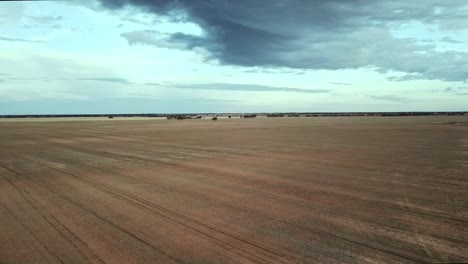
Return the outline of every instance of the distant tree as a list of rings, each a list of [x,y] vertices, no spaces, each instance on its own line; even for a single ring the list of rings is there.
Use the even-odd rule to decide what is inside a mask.
[[[279,114],[274,113],[272,114],[267,114],[267,117],[284,117],[284,114],[281,114],[277,113]]]

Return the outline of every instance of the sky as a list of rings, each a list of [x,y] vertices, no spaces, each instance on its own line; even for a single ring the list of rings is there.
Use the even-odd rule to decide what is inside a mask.
[[[442,111],[468,111],[468,0],[328,0],[215,0],[70,0],[66,1],[0,1],[0,114],[64,114],[254,112]]]

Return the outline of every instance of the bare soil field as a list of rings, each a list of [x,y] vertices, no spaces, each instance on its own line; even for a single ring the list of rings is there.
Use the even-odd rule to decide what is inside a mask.
[[[358,117],[192,120],[114,120],[62,122],[0,122],[0,263],[433,263],[468,262],[468,125],[468,116],[437,117]]]

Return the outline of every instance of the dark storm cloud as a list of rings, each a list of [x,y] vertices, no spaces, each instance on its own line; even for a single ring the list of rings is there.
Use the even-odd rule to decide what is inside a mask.
[[[206,84],[172,84],[166,85],[173,88],[182,89],[190,89],[211,90],[234,91],[259,92],[285,92],[308,93],[328,93],[332,90],[324,89],[306,89],[286,87],[275,87],[263,85],[247,84],[240,84],[218,83],[208,83]],[[163,86],[163,85],[156,83],[146,83],[149,85]]]
[[[328,0],[292,0],[284,1],[244,0],[235,1],[227,0],[212,1],[208,0],[101,0],[103,6],[113,9],[128,6],[140,7],[144,11],[198,24],[205,31],[202,37],[178,33],[169,35],[150,30],[126,32],[121,35],[132,45],[141,44],[162,46],[168,48],[184,49],[205,48],[211,56],[207,59],[215,59],[221,63],[234,65],[264,67],[283,67],[307,69],[327,69],[331,70],[351,68],[374,67],[380,71],[400,71],[420,79],[467,80],[468,52],[435,51],[433,45],[422,45],[414,39],[397,39],[389,31],[390,25],[401,25],[413,21],[435,25],[442,29],[459,29],[468,28],[468,13],[464,7],[468,4],[466,0],[417,0],[413,1],[401,0]]]
[[[150,26],[154,25],[158,23],[160,23],[161,22],[155,19],[153,21],[149,22],[147,22],[143,21],[143,20],[128,16],[123,16],[122,15],[121,20],[124,21],[140,25],[146,26]]]
[[[152,30],[136,30],[138,31],[126,32],[120,35],[127,40],[129,45],[132,45],[144,43],[149,45],[153,45],[161,47],[180,49],[191,49],[197,46],[203,46],[203,39],[193,36],[180,33],[170,34],[161,34],[156,31]]]

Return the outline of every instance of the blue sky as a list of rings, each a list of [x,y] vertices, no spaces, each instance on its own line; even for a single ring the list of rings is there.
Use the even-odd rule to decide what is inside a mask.
[[[468,111],[468,3],[464,1],[380,1],[378,5],[365,0],[344,2],[336,0],[323,4],[318,1],[272,1],[268,7],[265,1],[214,2],[201,0],[196,4],[184,1],[133,1],[85,1],[56,1],[0,2],[0,114],[142,113],[200,112],[358,111]]]

